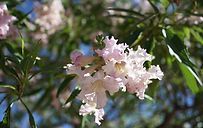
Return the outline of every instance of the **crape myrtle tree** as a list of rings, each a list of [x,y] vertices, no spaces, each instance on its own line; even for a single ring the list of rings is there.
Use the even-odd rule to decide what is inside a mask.
[[[199,0],[1,0],[0,5],[0,122],[0,128],[40,128],[79,127],[83,128],[92,127],[146,128],[190,128],[194,127],[203,128],[203,90],[202,86],[203,72],[203,1]]]

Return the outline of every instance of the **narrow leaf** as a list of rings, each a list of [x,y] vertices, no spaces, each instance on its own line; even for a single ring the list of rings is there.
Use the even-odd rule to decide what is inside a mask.
[[[71,93],[71,94],[67,100],[66,100],[65,104],[66,104],[73,100],[74,98],[75,100],[75,98],[81,91],[81,89],[77,88]]]
[[[189,70],[186,65],[185,65],[181,63],[179,63],[179,66],[185,79],[187,86],[191,89],[192,93],[196,94],[199,90],[197,83],[194,76],[193,75]]]
[[[7,95],[3,97],[0,101],[0,106],[2,104],[4,100],[7,100],[5,99],[9,96]]]
[[[190,60],[188,54],[188,53],[184,44],[183,43],[183,42],[172,30],[168,29],[166,30],[168,31],[162,30],[163,35],[166,39],[166,42],[169,49],[169,53],[172,55],[174,55],[179,62],[184,64],[187,65],[189,70],[193,75],[199,83],[201,86],[202,84],[202,83],[197,74],[194,68],[196,67]]]
[[[12,104],[10,104],[6,110],[2,121],[0,123],[0,127],[3,128],[10,128],[10,116],[11,108]]]
[[[142,17],[146,17],[144,15],[139,12],[137,12],[131,9],[117,8],[107,8],[107,10],[121,11],[124,12],[136,15]]]
[[[61,92],[65,89],[67,85],[71,80],[75,78],[76,75],[72,74],[68,75],[60,85],[57,92],[57,98]]]
[[[29,54],[25,55],[25,56],[21,62],[21,65],[24,73],[27,74],[34,64],[35,64],[37,55],[39,51],[39,47],[40,49],[38,42],[33,48]]]
[[[22,34],[20,32],[21,42],[21,48],[22,56],[24,56],[24,52],[25,44]]]
[[[127,19],[137,19],[137,17],[126,15],[114,14],[110,14],[112,15],[106,15],[109,17],[115,17]]]
[[[25,14],[23,14],[19,15],[19,14],[22,12],[16,12],[17,15],[18,13],[19,17],[18,15],[19,20],[16,22],[16,24],[20,24],[23,20],[28,18],[28,17],[33,11],[33,9],[31,10]]]
[[[0,89],[2,89],[0,92],[1,93],[5,93],[14,94],[14,95],[18,93],[16,89],[13,85],[8,85],[0,83]]]
[[[85,128],[85,123],[87,119],[86,118],[88,117],[84,116],[82,118],[81,128]]]
[[[13,85],[9,85],[1,84],[0,82],[0,88],[5,88],[10,89],[14,91],[16,91],[16,89]]]
[[[146,94],[145,93],[144,98],[145,98],[149,100],[150,101],[154,102],[154,99],[150,96]]]
[[[203,45],[203,39],[198,32],[197,32],[192,29],[190,31],[193,36],[197,41]]]
[[[29,116],[29,120],[31,128],[37,128],[37,126],[36,126],[34,118],[31,112],[27,106],[23,101],[24,100],[20,99],[21,103],[23,104],[27,111]]]
[[[14,54],[16,52],[14,47],[10,44],[8,43],[6,43],[4,44],[8,51],[12,54]]]
[[[35,95],[44,89],[42,88],[44,87],[40,87],[40,88],[33,89],[31,90],[29,89],[25,90],[23,96],[30,96]]]

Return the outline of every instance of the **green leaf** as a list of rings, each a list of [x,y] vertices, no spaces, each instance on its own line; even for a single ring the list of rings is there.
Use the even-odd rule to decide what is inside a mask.
[[[34,89],[30,90],[28,87],[28,89],[24,91],[23,96],[26,96],[24,97],[29,96],[35,95],[44,89],[43,87],[41,87]]]
[[[10,116],[11,108],[12,104],[10,104],[6,110],[2,121],[0,123],[0,127],[3,128],[10,128]]]
[[[81,128],[85,128],[85,125],[87,118],[88,117],[84,116],[82,117]]]
[[[13,54],[16,52],[14,47],[10,44],[8,43],[4,43],[5,46],[10,53]]]
[[[173,50],[169,52],[171,53],[169,54],[172,54],[181,62],[191,67],[195,67],[195,66],[189,59],[186,48],[182,41],[177,35],[173,33],[169,30],[168,32],[167,30],[167,39],[166,41],[168,46],[170,50]]]
[[[185,37],[188,39],[190,39],[190,30],[192,30],[188,27],[184,27],[183,29]]]
[[[111,14],[106,16],[111,17],[121,18],[128,19],[134,19],[134,20],[139,18],[129,15],[125,15],[117,14]]]
[[[18,81],[20,81],[19,75],[18,74],[15,69],[15,66],[11,66],[5,63],[9,63],[5,61],[9,58],[7,57],[6,57],[2,54],[4,53],[0,53],[0,67],[6,75],[11,76]]]
[[[27,111],[29,116],[29,120],[31,128],[37,128],[37,126],[36,126],[34,118],[31,112],[27,106],[21,98],[20,100],[22,104],[23,104]]]
[[[0,106],[2,104],[4,100],[7,100],[5,99],[9,96],[7,95],[3,97],[0,101]]]
[[[0,88],[4,88],[5,90],[0,92],[1,93],[7,93],[15,95],[19,93],[17,92],[16,88],[12,85],[8,85],[0,83]]]
[[[128,13],[132,15],[140,16],[141,17],[146,17],[144,15],[131,9],[117,8],[107,8],[107,10],[111,10],[124,12]]]
[[[154,83],[151,83],[146,92],[146,94],[154,99],[155,97],[156,99],[157,92],[158,86],[159,88],[158,81],[158,80],[154,81],[152,82]]]
[[[191,90],[193,94],[194,94],[198,93],[199,89],[196,81],[195,78],[186,65],[185,65],[181,63],[179,63],[179,66],[185,79],[187,85]]]
[[[21,67],[17,65],[21,65],[20,64],[20,61],[17,56],[3,56],[5,57],[5,61],[9,61],[15,64],[16,64],[16,66],[18,66],[19,69]]]
[[[74,88],[76,89],[74,90],[66,101],[65,104],[66,104],[73,100],[74,98],[75,100],[75,98],[81,91],[82,90],[78,88]]]
[[[22,56],[24,56],[25,43],[21,33],[20,34],[21,39],[20,37],[21,43],[21,48]]]
[[[0,88],[5,88],[10,89],[14,91],[16,91],[16,89],[13,85],[9,85],[3,84],[0,83]]]
[[[165,30],[167,31],[163,30],[162,31],[162,32],[166,40],[166,41],[169,51],[170,54],[175,56],[176,58],[179,62],[184,64],[187,65],[189,70],[193,75],[199,83],[201,86],[202,84],[202,83],[197,74],[194,68],[195,67],[196,67],[190,60],[188,54],[188,53],[184,44],[183,45],[183,41],[170,29]]]
[[[140,43],[138,42],[142,42],[141,41],[144,37],[144,36],[143,32],[140,32],[139,36],[137,38],[134,42],[130,47],[134,47],[136,45]]]
[[[15,10],[13,12],[14,15],[17,16],[18,21],[16,23],[17,25],[21,23],[23,20],[28,19],[28,16],[32,13],[33,9],[31,10],[25,14],[24,15],[21,11]]]
[[[146,94],[145,93],[144,98],[145,98],[149,100],[150,101],[154,102],[154,99],[150,96]]]
[[[203,39],[200,35],[199,33],[192,29],[190,31],[193,36],[197,41],[203,45]]]
[[[76,75],[74,74],[69,74],[71,75],[67,75],[67,76],[64,80],[60,85],[57,92],[57,98],[61,92],[65,89],[67,85],[71,80],[75,78]]]
[[[39,51],[39,44],[37,43],[33,48],[30,53],[24,55],[23,59],[20,64],[21,66],[23,78],[23,87],[25,84],[26,86],[29,78],[29,74],[31,69],[35,64],[37,60],[36,57],[37,59],[37,55]]]
[[[105,37],[101,34],[102,35],[98,35],[97,34],[96,39],[98,41],[93,44],[94,46],[95,47],[101,49],[105,47],[105,45],[103,41],[104,41]]]
[[[170,2],[167,0],[160,0],[161,3],[165,8],[168,7],[168,6]]]

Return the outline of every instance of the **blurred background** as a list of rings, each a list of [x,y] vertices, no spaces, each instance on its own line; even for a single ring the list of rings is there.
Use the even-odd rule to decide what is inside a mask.
[[[16,102],[16,94],[8,89],[0,88],[0,121],[9,114],[10,128],[30,128],[29,119],[32,113],[38,128],[60,128],[97,127],[91,115],[84,118],[78,114],[81,103],[76,98],[64,106],[64,104],[74,89],[74,80],[70,81],[66,81],[66,72],[63,66],[70,62],[70,53],[75,49],[79,49],[86,55],[93,55],[92,47],[96,41],[96,36],[101,34],[105,36],[113,36],[119,39],[120,44],[124,42],[136,49],[138,45],[148,50],[146,51],[155,56],[152,64],[159,65],[164,73],[164,77],[162,81],[158,81],[154,80],[149,86],[146,93],[150,97],[140,101],[135,95],[119,92],[113,96],[109,96],[109,100],[105,110],[105,116],[100,127],[105,128],[203,128],[203,87],[201,86],[203,79],[203,1],[199,0],[60,0],[0,0],[6,3],[11,14],[17,17],[15,24],[18,28],[18,32],[15,38],[0,40],[1,55],[0,76],[0,83],[16,86],[27,108],[18,99]],[[21,84],[16,77],[22,75],[24,70],[23,65],[32,62],[26,70],[30,76],[25,81],[26,85],[21,88]],[[29,55],[35,55],[40,58],[34,61]],[[22,43],[24,46],[24,53],[26,57],[21,53]],[[60,87],[64,90],[58,91]],[[147,63],[146,66],[151,64]]]

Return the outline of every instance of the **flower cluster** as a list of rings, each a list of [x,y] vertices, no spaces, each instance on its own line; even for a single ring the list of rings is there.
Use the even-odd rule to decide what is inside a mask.
[[[107,36],[104,41],[105,47],[101,49],[95,49],[95,56],[84,56],[81,52],[77,51],[73,51],[71,55],[72,64],[67,65],[68,70],[68,74],[76,74],[77,83],[80,87],[81,91],[78,96],[78,97],[83,103],[80,108],[79,113],[81,115],[94,114],[95,118],[95,123],[100,124],[100,120],[103,120],[104,110],[103,109],[107,102],[107,98],[106,93],[107,92],[112,95],[120,90],[129,92],[137,95],[140,99],[144,99],[144,94],[148,84],[152,83],[151,79],[157,79],[162,80],[163,74],[159,66],[152,65],[150,68],[146,69],[143,65],[146,61],[151,61],[155,58],[139,46],[137,50],[135,51],[126,44],[117,44],[118,39],[117,41],[113,36],[110,40]]]
[[[34,36],[36,39],[40,39],[44,42],[46,43],[48,40],[48,36],[56,32],[60,27],[63,23],[62,16],[61,16],[65,11],[63,6],[61,0],[53,0],[51,3],[45,4],[42,5],[42,4],[37,5],[36,9],[35,10],[36,16],[35,23],[39,25],[40,26],[40,30],[36,33],[35,32]]]
[[[16,20],[16,17],[15,17],[11,15],[10,16],[6,5],[7,4],[0,3],[0,39],[4,39],[8,36],[10,36],[14,34],[16,30],[12,23]]]

